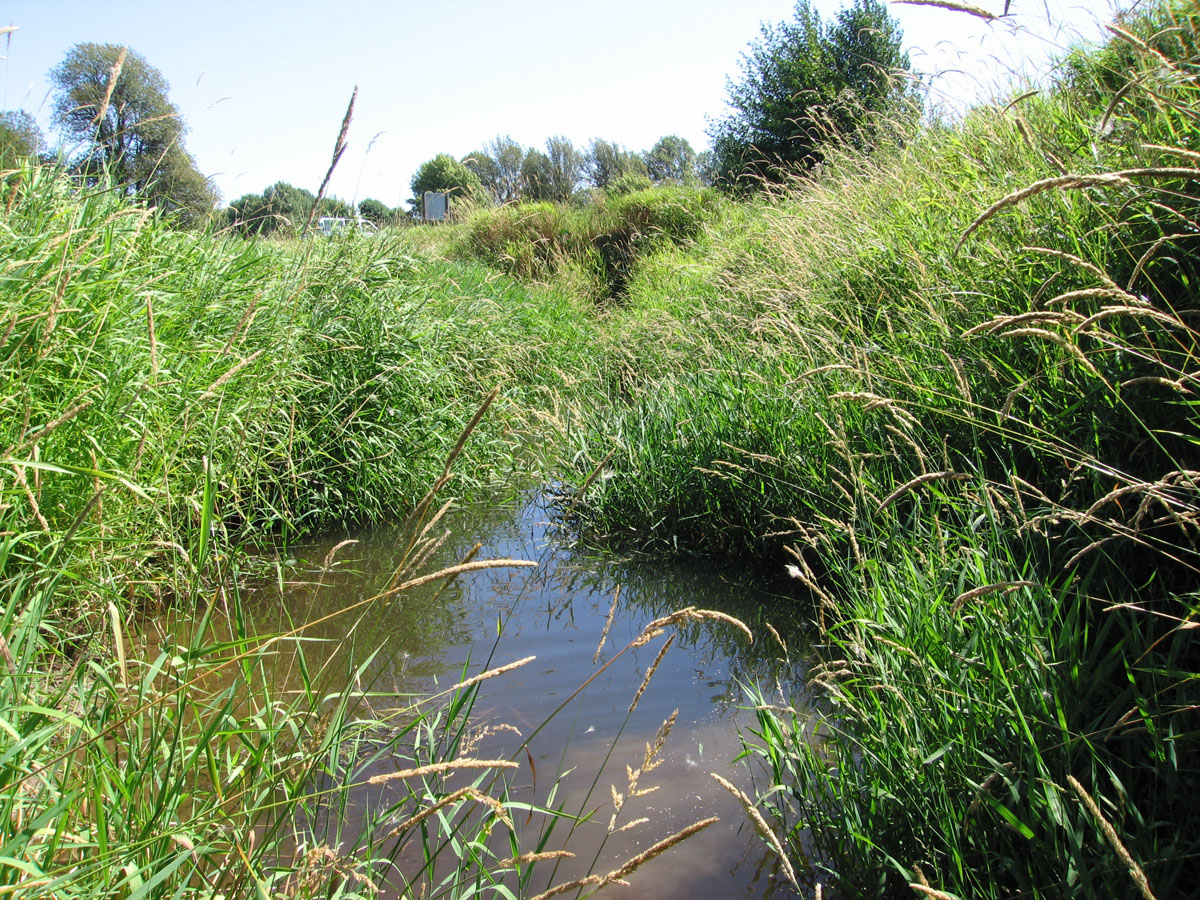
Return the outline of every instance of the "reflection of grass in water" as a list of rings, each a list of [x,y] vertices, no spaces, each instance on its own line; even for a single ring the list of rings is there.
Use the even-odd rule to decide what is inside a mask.
[[[527,764],[522,752],[536,729],[509,759],[489,759],[471,746],[473,707],[482,681],[503,676],[515,666],[497,667],[416,702],[379,689],[369,658],[311,657],[307,634],[324,622],[341,622],[350,631],[368,610],[418,588],[498,566],[532,566],[520,560],[466,560],[428,573],[421,570],[444,540],[431,501],[443,478],[417,508],[400,562],[382,590],[273,635],[254,634],[236,579],[220,581],[198,624],[168,638],[168,647],[111,660],[100,649],[75,650],[64,644],[49,613],[63,576],[55,558],[69,535],[42,556],[11,564],[20,535],[4,536],[1,574],[13,600],[3,613],[5,655],[15,676],[0,683],[0,706],[10,711],[0,791],[0,827],[10,862],[0,876],[24,897],[314,896],[371,896],[388,886],[433,897],[469,896],[488,886],[531,893],[561,856],[545,848],[561,822],[569,833],[595,811],[566,814],[551,788],[545,804],[519,798],[512,777]],[[549,888],[542,896],[611,884],[713,822],[707,818],[670,835],[612,869]],[[597,670],[595,678],[629,648],[687,620],[721,614],[687,610],[659,620]],[[275,667],[284,653],[294,671],[282,678]],[[211,492],[206,492],[201,525],[213,515]],[[113,618],[116,647],[126,647],[118,616]],[[335,554],[329,553],[317,584],[322,585]],[[387,788],[364,804],[362,791]],[[415,872],[403,862],[416,857]]]

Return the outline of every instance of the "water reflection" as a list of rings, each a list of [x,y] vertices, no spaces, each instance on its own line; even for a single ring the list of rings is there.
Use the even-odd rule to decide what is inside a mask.
[[[521,799],[543,803],[556,773],[565,772],[556,795],[569,811],[592,817],[569,833],[561,827],[553,837],[578,855],[558,865],[555,881],[611,869],[659,839],[709,814],[722,820],[634,873],[624,896],[707,898],[789,896],[770,857],[750,828],[738,803],[708,776],[715,771],[753,794],[749,772],[738,762],[737,721],[751,722],[739,684],[754,680],[795,682],[801,673],[795,646],[788,657],[764,625],[768,621],[787,642],[799,644],[798,630],[755,572],[704,562],[651,563],[572,552],[556,541],[546,511],[535,498],[519,506],[473,506],[445,518],[449,536],[427,567],[454,565],[482,541],[481,558],[513,557],[537,561],[537,569],[489,569],[364,606],[357,617],[336,617],[305,632],[310,668],[322,661],[333,671],[350,671],[349,660],[357,661],[360,690],[421,695],[493,666],[534,655],[534,662],[482,685],[475,709],[477,726],[492,729],[477,752],[484,757],[505,757],[527,740],[532,761]],[[312,580],[279,591],[261,588],[251,606],[258,630],[280,630],[314,620],[377,593],[402,559],[408,539],[399,529],[353,535],[357,543],[341,547],[331,568],[323,564],[335,541],[315,543],[294,551],[301,568],[312,572]],[[720,610],[746,621],[756,633],[752,644],[727,622],[702,621],[683,624],[632,714],[629,705],[668,635],[618,654],[654,619],[686,606]],[[618,825],[646,816],[648,823],[610,835],[611,785],[625,792],[628,765],[637,768],[662,722],[679,709],[660,764],[641,784],[659,789],[625,803]],[[611,608],[614,616],[603,649],[595,653]],[[574,692],[595,674],[595,679],[577,697]],[[279,678],[298,677],[284,665]]]

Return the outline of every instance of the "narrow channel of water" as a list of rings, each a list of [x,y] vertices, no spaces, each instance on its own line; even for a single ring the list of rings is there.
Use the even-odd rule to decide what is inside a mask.
[[[537,730],[530,747],[540,785],[528,788],[544,795],[556,772],[564,772],[557,797],[569,810],[598,809],[594,817],[571,832],[568,847],[577,857],[560,864],[554,881],[610,870],[668,834],[713,814],[722,821],[649,862],[630,877],[631,888],[612,888],[626,897],[683,898],[792,897],[738,803],[709,776],[715,771],[753,795],[752,772],[734,758],[742,751],[737,728],[753,724],[739,682],[797,682],[803,662],[793,648],[789,658],[764,624],[768,622],[790,643],[799,643],[786,598],[774,596],[754,571],[706,562],[645,562],[571,550],[557,540],[547,512],[535,498],[522,503],[470,507],[451,514],[442,523],[451,535],[426,569],[455,564],[477,541],[483,544],[477,558],[515,558],[536,561],[537,569],[495,569],[463,575],[449,585],[431,585],[371,608],[351,631],[340,617],[309,636],[359,660],[375,654],[361,677],[381,691],[422,693],[483,670],[529,656],[535,661],[483,684],[474,710],[478,726],[508,726],[527,736]],[[318,588],[300,583],[285,593],[283,613],[294,623],[310,621],[378,591],[399,560],[405,537],[396,529],[354,535]],[[719,621],[693,622],[681,628],[631,716],[629,705],[667,635],[624,653],[548,723],[547,718],[653,619],[688,606],[722,611],[743,620],[755,633],[752,645],[733,626]],[[658,786],[655,792],[626,802],[617,825],[645,816],[650,821],[624,832],[607,833],[612,810],[610,786],[626,791],[626,764],[636,768],[661,724],[678,708],[678,719],[666,742],[662,764],[644,777],[639,787]],[[512,752],[520,743],[513,731],[501,730],[486,739],[476,754],[494,759]],[[300,547],[290,562],[317,568],[338,539]],[[617,590],[620,597],[604,649],[593,659]],[[271,627],[268,600],[262,600],[259,627]]]

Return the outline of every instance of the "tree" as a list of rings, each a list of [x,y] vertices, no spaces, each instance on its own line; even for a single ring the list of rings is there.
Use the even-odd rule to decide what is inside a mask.
[[[692,183],[697,180],[696,167],[696,153],[688,141],[676,135],[669,135],[661,138],[645,156],[645,167],[650,178],[656,183],[671,182],[682,184]]]
[[[852,140],[870,115],[887,110],[912,91],[903,74],[909,69],[909,57],[901,51],[902,32],[880,0],[855,0],[827,25],[807,0],[800,0],[795,9],[795,22],[763,26],[761,40],[753,43],[742,61],[742,80],[728,85],[731,114],[714,124],[709,132],[721,181],[727,185],[743,185],[759,179],[779,181],[790,168],[809,168],[821,159],[820,146],[831,139]]]
[[[152,205],[179,211],[185,222],[209,215],[217,196],[183,147],[185,129],[177,108],[168,99],[169,86],[162,74],[139,54],[127,48],[110,44],[83,43],[75,45],[49,75],[55,89],[55,118],[67,138],[84,146],[72,161],[78,171],[95,179],[105,173],[130,194]]]
[[[521,192],[521,170],[525,155],[525,149],[508,135],[496,137],[481,150],[468,155],[463,160],[479,177],[483,186],[497,203],[502,204],[518,199]]]
[[[561,136],[553,136],[546,141],[546,156],[549,161],[550,191],[550,199],[559,202],[566,202],[578,187],[584,168],[584,155],[574,147],[571,141]]]
[[[7,168],[14,166],[23,158],[38,158],[45,148],[45,142],[41,130],[32,116],[23,110],[0,113],[0,166]]]
[[[394,211],[381,201],[371,198],[366,198],[358,203],[358,215],[380,227],[393,223],[396,217]]]
[[[414,196],[412,203],[418,209],[424,192],[436,192],[449,194],[455,199],[476,199],[482,196],[483,190],[480,178],[467,166],[448,154],[440,154],[419,166],[410,184]]]
[[[548,156],[535,148],[531,148],[526,153],[523,159],[521,169],[521,194],[526,199],[534,201],[548,201],[553,199],[553,173],[551,161]]]
[[[245,235],[297,234],[308,219],[316,197],[312,192],[281,181],[265,189],[262,194],[247,194],[230,203],[230,224],[238,231]],[[354,219],[355,211],[351,205],[335,197],[324,197],[317,210],[319,215]]]
[[[628,151],[618,144],[600,139],[593,139],[584,159],[588,179],[594,187],[601,189],[607,188],[611,183],[625,175],[646,175],[646,165],[639,155]]]

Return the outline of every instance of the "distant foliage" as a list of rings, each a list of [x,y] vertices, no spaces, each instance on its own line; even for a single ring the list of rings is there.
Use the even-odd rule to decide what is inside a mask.
[[[521,174],[525,153],[525,149],[508,135],[497,137],[485,145],[483,149],[469,154],[462,160],[479,178],[484,188],[495,203],[503,204],[517,199],[521,193]]]
[[[703,182],[696,153],[687,140],[676,135],[664,136],[648,151],[635,151],[603,138],[594,138],[586,148],[578,148],[567,138],[560,135],[549,138],[542,147],[525,148],[509,135],[495,138],[462,158],[461,163],[478,178],[484,196],[496,206],[515,202],[554,202],[583,207],[597,199],[596,192],[625,194],[657,184],[695,185]]]
[[[647,189],[653,186],[650,177],[641,172],[629,172],[618,177],[609,183],[605,188],[606,195],[614,196],[620,196]]]
[[[647,167],[641,155],[629,151],[617,143],[597,138],[592,141],[587,151],[585,165],[588,180],[591,185],[599,189],[607,188],[614,182],[626,176],[646,175]]]
[[[728,84],[730,113],[711,128],[717,178],[728,187],[745,187],[763,180],[781,182],[789,170],[810,168],[821,159],[821,146],[831,140],[851,141],[870,114],[888,110],[911,93],[908,55],[902,51],[902,31],[880,0],[858,0],[839,12],[832,23],[825,23],[808,0],[799,0],[793,22],[762,26],[762,36],[742,59],[742,80]]]
[[[546,141],[546,154],[549,164],[547,171],[549,178],[550,199],[561,202],[568,200],[577,189],[583,176],[586,160],[584,153],[575,148],[570,140],[562,136],[553,136]]]
[[[411,182],[414,208],[419,209],[422,195],[426,192],[447,193],[455,200],[477,200],[483,196],[483,186],[479,177],[472,169],[449,154],[440,154],[420,165]]]
[[[370,197],[359,202],[358,207],[359,216],[381,227],[387,225],[396,223],[400,211],[392,209],[381,201]]]
[[[247,236],[267,236],[272,235],[295,236],[307,221],[316,196],[308,190],[280,181],[264,190],[261,194],[247,194],[232,202],[229,208],[229,224],[238,232]],[[326,197],[321,202],[317,215],[354,218],[354,208],[338,198]]]
[[[79,43],[71,49],[63,61],[49,73],[55,92],[54,115],[66,138],[82,147],[71,160],[77,170],[94,179],[105,172],[130,195],[177,213],[186,224],[207,219],[216,203],[217,195],[183,146],[185,128],[178,109],[168,98],[169,85],[161,73],[137,52],[115,44]]]
[[[515,204],[476,213],[470,220],[459,251],[522,278],[547,278],[572,267],[590,283],[592,292],[598,301],[623,298],[637,262],[654,248],[671,244],[682,244],[694,239],[719,210],[718,196],[714,191],[669,187],[652,187],[645,175],[630,174],[618,179],[613,188],[627,180],[629,189],[622,192],[612,189],[598,195],[597,201],[579,209],[545,201]]]
[[[676,135],[669,135],[662,138],[645,155],[645,168],[650,179],[656,183],[692,184],[697,181],[696,152],[687,140]]]
[[[45,141],[41,129],[30,114],[22,110],[0,112],[0,166],[7,168],[15,166],[20,159],[39,156],[45,150]]]

